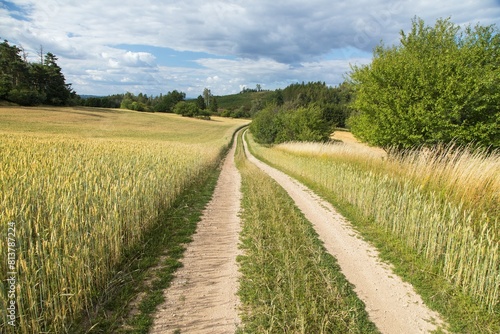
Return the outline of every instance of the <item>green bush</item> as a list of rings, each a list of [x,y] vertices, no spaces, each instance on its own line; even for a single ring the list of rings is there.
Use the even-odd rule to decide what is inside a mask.
[[[327,141],[332,131],[332,123],[326,120],[325,121],[323,109],[313,103],[307,106],[289,110],[284,107],[278,107],[274,105],[270,105],[259,112],[254,117],[250,128],[255,138],[259,143],[266,144],[280,143],[291,141]]]
[[[28,89],[21,89],[15,88],[10,91],[7,96],[7,100],[14,103],[25,106],[33,106],[41,104],[45,102],[45,96],[37,91]]]
[[[254,117],[250,126],[250,130],[252,133],[256,141],[262,144],[271,144],[275,142],[279,130],[278,111],[278,107],[276,106],[270,105],[258,112]]]
[[[499,60],[500,48],[500,34],[498,29],[493,26],[482,26],[468,27],[463,30],[448,19],[437,21],[434,27],[426,26],[422,19],[414,19],[411,32],[407,34],[401,33],[401,45],[386,47],[382,44],[375,48],[372,64],[362,66],[355,66],[350,74],[350,78],[355,89],[356,97],[353,106],[356,112],[349,121],[353,134],[372,144],[384,147],[407,148],[420,145],[431,145],[453,141],[463,145],[472,142],[485,146],[500,147],[500,64]]]
[[[193,103],[182,101],[175,105],[174,110],[173,108],[174,113],[179,114],[186,117],[195,117],[203,119],[210,119],[210,112],[207,110],[203,110],[198,107],[196,103]]]

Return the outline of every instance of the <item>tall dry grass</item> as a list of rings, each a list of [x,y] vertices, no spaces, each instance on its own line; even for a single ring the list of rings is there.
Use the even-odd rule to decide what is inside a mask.
[[[58,333],[71,332],[71,323],[91,307],[96,296],[105,290],[124,252],[138,242],[146,242],[141,234],[157,222],[159,212],[167,209],[184,188],[208,169],[215,167],[225,141],[221,140],[215,145],[105,139],[90,139],[55,136],[41,138],[16,134],[0,135],[0,222],[0,254],[6,254],[7,222],[13,222],[16,228],[17,272],[16,293],[17,311],[16,328],[8,326],[3,312],[0,333]],[[0,261],[0,273],[9,272],[6,261]],[[2,302],[7,300],[7,290],[2,286],[0,297]]]
[[[316,185],[321,189],[354,206],[366,217],[372,220],[440,269],[440,274],[491,312],[498,311],[500,287],[500,232],[499,228],[500,152],[489,153],[471,150],[465,147],[439,147],[433,150],[418,150],[388,157],[355,146],[342,144],[290,143],[279,145],[273,148],[266,148],[251,142],[256,155],[294,175]]]
[[[490,152],[483,149],[474,149],[470,147],[460,147],[453,144],[436,146],[432,150],[425,148],[401,152],[389,152],[393,158],[392,167],[393,171],[402,173],[404,177],[411,179],[427,190],[441,193],[446,198],[456,203],[460,203],[471,209],[478,209],[482,211],[486,211],[495,216],[500,216],[500,151]]]

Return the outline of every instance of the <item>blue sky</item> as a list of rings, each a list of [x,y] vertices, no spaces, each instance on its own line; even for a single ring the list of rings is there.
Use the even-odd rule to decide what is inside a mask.
[[[431,26],[436,19],[450,17],[456,25],[495,24],[500,28],[500,0],[433,1],[385,0],[359,0],[343,1],[321,0],[254,0],[250,1],[232,0],[163,0],[88,0],[84,1],[68,0],[0,0],[0,37],[25,49],[31,61],[35,61],[40,48],[57,56],[67,80],[79,94],[105,95],[128,92],[156,95],[177,89],[192,97],[200,95],[208,87],[216,96],[237,93],[244,87],[254,88],[258,83],[265,89],[283,88],[294,82],[323,81],[333,86],[343,81],[352,64],[365,64],[370,62],[373,48],[382,41],[387,45],[398,43],[400,30],[408,31],[413,17],[418,16]]]
[[[156,64],[160,66],[191,68],[199,69],[203,66],[195,61],[199,59],[207,59],[211,58],[215,59],[219,58],[226,59],[237,59],[233,56],[212,55],[204,52],[183,51],[179,51],[166,47],[162,47],[146,45],[121,44],[113,46],[119,49],[126,51],[136,52],[146,52],[154,55],[156,60]]]

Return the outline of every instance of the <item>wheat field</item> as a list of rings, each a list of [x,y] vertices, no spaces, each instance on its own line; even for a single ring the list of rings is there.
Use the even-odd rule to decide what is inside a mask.
[[[477,302],[483,308],[492,314],[498,312],[500,297],[500,230],[499,226],[500,188],[500,152],[473,151],[469,148],[448,146],[387,155],[355,143],[287,143],[268,148],[252,143],[254,153],[272,164],[334,196],[341,201],[353,206],[365,217],[380,226],[430,263],[440,268],[439,274]]]
[[[0,298],[5,301],[16,300],[15,328],[9,325],[9,313],[3,308],[1,333],[68,332],[72,322],[93,305],[96,296],[104,289],[125,251],[142,240],[142,235],[155,223],[160,212],[167,209],[182,191],[208,170],[216,167],[223,152],[236,128],[242,125],[242,121],[223,119],[208,121],[188,119],[175,115],[149,114],[118,110],[104,110],[65,108],[0,108],[0,219],[2,226],[0,233],[0,254],[15,253],[14,271],[5,260],[0,263],[0,273],[14,272],[16,292],[10,293],[5,285],[0,290]],[[15,247],[11,247],[7,240],[15,240]]]

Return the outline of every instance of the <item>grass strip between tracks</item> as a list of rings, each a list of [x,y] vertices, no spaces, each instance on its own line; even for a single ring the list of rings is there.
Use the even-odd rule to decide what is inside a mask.
[[[295,205],[293,201],[282,188],[245,158],[240,137],[236,155],[236,163],[242,175],[243,209],[242,215],[243,223],[241,241],[244,254],[238,258],[242,274],[239,293],[242,304],[242,333],[378,333],[375,325],[369,320],[363,304],[354,293],[351,285],[340,271],[335,259],[326,252],[311,225]]]

